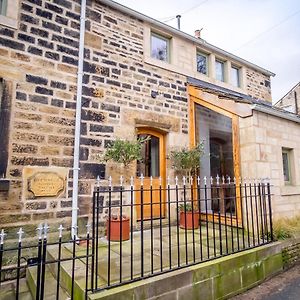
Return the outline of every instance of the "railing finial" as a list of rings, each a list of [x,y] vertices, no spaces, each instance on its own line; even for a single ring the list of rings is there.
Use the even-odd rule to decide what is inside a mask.
[[[205,187],[207,184],[207,178],[208,177],[204,176],[203,180],[204,182]]]
[[[200,179],[200,176],[197,176],[197,185],[200,186],[200,181],[201,183]]]
[[[134,183],[134,179],[132,175],[130,178],[130,186],[133,187]]]
[[[24,233],[23,229],[22,228],[21,226],[18,232],[17,232],[19,244],[20,243],[22,242],[22,237]]]
[[[143,172],[140,177],[140,183],[142,187],[144,183],[144,177]]]
[[[45,223],[44,226],[43,230],[44,228],[44,237],[46,240],[48,232],[48,231],[50,227],[49,227],[47,223]]]
[[[37,230],[38,234],[38,238],[39,240],[42,239],[43,225],[40,223],[36,230]]]
[[[219,185],[220,181],[219,183],[220,178],[218,174],[217,173],[216,180],[216,184]]]
[[[187,177],[183,176],[183,184],[185,187],[186,183],[186,178]]]
[[[96,185],[98,189],[100,186],[100,176],[98,175],[96,179]]]
[[[123,187],[124,178],[122,174],[120,177],[120,186]]]
[[[63,237],[62,236],[62,233],[64,229],[63,225],[61,223],[58,229],[59,231],[59,238]]]
[[[175,179],[175,185],[178,186],[178,176],[176,176]]]
[[[109,176],[108,183],[110,188],[112,185],[112,176]]]
[[[87,235],[91,234],[90,233],[91,225],[90,223],[87,223],[86,227],[87,231]]]
[[[3,245],[4,243],[4,239],[6,235],[6,232],[5,234],[4,229],[2,229],[0,235],[0,244]]]

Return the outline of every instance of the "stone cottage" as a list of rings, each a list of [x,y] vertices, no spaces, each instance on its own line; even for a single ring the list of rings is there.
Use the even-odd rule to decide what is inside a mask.
[[[271,87],[270,78],[275,75],[267,70],[208,43],[199,36],[192,36],[112,1],[104,0],[88,0],[86,6],[78,0],[5,0],[1,3],[0,30],[0,120],[1,124],[0,139],[0,219],[2,228],[12,228],[22,226],[28,231],[41,222],[70,224],[73,218],[73,225],[89,216],[91,208],[91,199],[96,177],[106,178],[114,173],[114,168],[99,162],[98,156],[116,138],[134,139],[142,135],[151,135],[151,143],[147,144],[152,156],[146,150],[142,155],[151,163],[132,167],[131,174],[142,172],[146,176],[161,177],[164,185],[167,176],[173,174],[167,156],[170,151],[183,146],[191,147],[203,140],[205,150],[200,173],[210,177],[220,174],[238,178],[271,178],[274,216],[297,214],[300,208],[300,147],[298,142],[300,137],[300,117],[272,107]],[[211,156],[222,158],[211,160]]]

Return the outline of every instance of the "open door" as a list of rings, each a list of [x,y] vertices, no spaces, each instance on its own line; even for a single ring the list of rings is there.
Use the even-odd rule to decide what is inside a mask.
[[[137,220],[142,220],[161,218],[165,217],[165,190],[164,192],[166,168],[165,159],[165,139],[163,134],[159,132],[149,129],[143,128],[138,130],[138,137],[149,137],[149,139],[143,144],[141,156],[141,160],[137,162],[137,176],[135,184],[136,186],[136,194],[135,192],[136,206]],[[140,191],[141,185],[141,175],[143,175],[143,192]],[[160,179],[162,188],[160,191]],[[152,178],[152,189],[151,186],[151,176]]]

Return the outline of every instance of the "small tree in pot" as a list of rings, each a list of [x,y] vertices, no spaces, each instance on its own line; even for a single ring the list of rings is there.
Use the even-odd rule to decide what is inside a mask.
[[[187,178],[187,182],[190,183],[191,178],[195,178],[199,171],[201,158],[204,155],[203,144],[202,142],[190,149],[183,148],[179,150],[175,150],[171,151],[170,158],[172,163],[172,167],[176,170],[175,171],[180,173]],[[188,229],[197,228],[199,227],[199,208],[190,201],[185,202],[179,206],[180,220],[180,227]],[[191,199],[193,195],[193,190],[191,190]]]
[[[122,140],[118,139],[113,142],[106,150],[105,154],[101,160],[106,162],[109,161],[113,161],[114,163],[121,164],[125,172],[133,162],[141,159],[141,155],[142,145],[150,138],[146,138],[139,138],[136,140],[131,141],[127,140]],[[123,241],[129,239],[129,235],[130,229],[129,222],[130,218],[125,214],[120,215],[120,207],[117,211],[112,214],[110,218],[107,219],[107,223],[106,227],[107,231],[107,237],[112,241]]]

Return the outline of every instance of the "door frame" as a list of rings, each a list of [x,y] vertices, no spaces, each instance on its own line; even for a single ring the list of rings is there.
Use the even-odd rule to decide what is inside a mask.
[[[232,133],[233,155],[233,165],[235,177],[238,183],[240,179],[240,154],[239,131],[239,116],[228,109],[224,109],[214,105],[213,104],[202,99],[201,95],[197,89],[192,86],[188,86],[189,98],[189,144],[191,148],[196,146],[196,128],[195,117],[196,105],[199,104],[211,110],[228,117],[232,119]],[[236,189],[236,214],[238,221],[233,223],[241,224],[242,213],[241,208],[241,197],[240,190],[237,184]],[[221,222],[225,221],[226,216],[220,216]],[[208,220],[213,219],[210,214]]]

